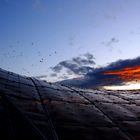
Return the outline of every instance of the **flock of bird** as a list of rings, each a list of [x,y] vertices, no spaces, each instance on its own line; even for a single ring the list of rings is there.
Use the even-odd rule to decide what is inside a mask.
[[[6,57],[9,61],[10,63],[12,59],[12,64],[13,62],[13,60],[22,58],[26,59],[27,57],[27,56],[26,52],[22,51],[19,49],[16,48],[20,46],[18,45],[21,45],[21,42],[19,41],[17,41],[15,45],[11,45],[7,46],[10,47],[4,51],[4,49],[1,53],[0,51],[1,58],[4,58],[0,60],[2,61],[1,62],[7,59],[5,59]],[[43,63],[47,62],[46,59],[47,58],[43,58],[41,52],[42,51],[37,51],[35,55],[36,56],[38,57],[38,61],[39,63]],[[23,71],[29,74],[30,72],[24,68],[22,68],[22,72]],[[34,42],[30,42],[32,43],[30,44],[32,47],[36,45],[35,44]],[[48,54],[48,57],[51,57],[53,54]],[[34,67],[35,65],[36,64],[31,64],[31,67]],[[54,54],[58,54],[57,53],[55,50],[54,53]],[[10,70],[9,66],[8,69]]]

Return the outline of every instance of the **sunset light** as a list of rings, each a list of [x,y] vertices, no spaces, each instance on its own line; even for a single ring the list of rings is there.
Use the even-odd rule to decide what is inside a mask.
[[[106,86],[104,86],[105,89],[114,90],[131,90],[140,89],[140,66],[132,66],[134,67],[129,67],[123,68],[119,70],[114,70],[114,71],[112,70],[104,72],[104,75],[109,75],[116,79],[120,80],[120,82],[124,82],[126,84],[122,85]]]
[[[120,70],[108,71],[103,74],[108,75],[113,75],[122,80],[125,81],[129,82],[130,81],[139,81],[140,79],[140,66],[135,66],[131,67],[127,67]]]
[[[130,82],[126,83],[125,85],[117,86],[104,86],[104,89],[111,90],[135,90],[140,89],[140,83],[128,83]]]

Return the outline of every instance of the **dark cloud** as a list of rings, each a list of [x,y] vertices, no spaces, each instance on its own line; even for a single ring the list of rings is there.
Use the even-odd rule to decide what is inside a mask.
[[[57,74],[55,73],[50,74],[51,77],[57,77]]]
[[[66,84],[69,84],[75,86],[90,88],[101,87],[99,86],[117,85],[121,85],[127,82],[135,80],[140,80],[140,57],[133,59],[121,60],[114,62],[110,64],[105,67],[96,68],[92,69],[92,71],[87,73],[84,77],[85,78],[79,79],[74,79],[66,81]],[[65,84],[65,81],[64,82]]]
[[[68,70],[65,72],[69,75],[74,75],[72,74],[74,73],[69,70]]]
[[[58,64],[50,69],[54,70],[52,71],[59,73],[62,69],[63,66],[59,64]]]
[[[72,61],[80,65],[91,65],[96,63],[92,60],[93,58],[92,59],[86,58],[88,59],[84,59],[80,57],[76,57],[72,59]]]
[[[34,77],[40,79],[48,77],[47,75],[40,75],[38,76]]]
[[[105,67],[97,68],[93,70],[95,71],[86,74],[85,79],[88,82],[89,86],[96,85],[120,85],[124,83],[125,81],[126,83],[128,79],[126,78],[124,79],[120,77],[124,71],[125,71],[126,75],[127,73],[128,72],[124,70],[128,70],[127,69],[128,67],[131,71],[132,69],[132,68],[136,66],[140,66],[140,57],[139,57],[135,59],[120,60],[116,62],[114,62]],[[107,75],[107,72],[111,72],[109,71],[114,72],[112,71],[116,72],[119,71],[119,73],[117,74],[110,74],[108,73]]]
[[[94,59],[93,55],[89,53],[87,53],[82,56],[77,57],[73,58],[71,59],[73,60],[68,60],[62,61],[52,68],[51,68],[53,71],[58,73],[62,71],[61,70],[64,68],[67,69],[68,72],[69,70],[68,75],[70,71],[71,72],[72,72],[77,75],[83,75],[89,72],[92,72],[93,71],[93,67],[95,63],[93,59]]]
[[[89,60],[95,59],[95,58],[92,54],[88,53],[87,53],[83,56],[87,57],[88,61]]]

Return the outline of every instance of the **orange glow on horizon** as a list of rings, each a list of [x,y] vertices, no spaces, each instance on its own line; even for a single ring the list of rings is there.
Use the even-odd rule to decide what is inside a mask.
[[[124,68],[120,70],[108,71],[103,74],[107,75],[114,75],[118,78],[126,82],[136,81],[140,81],[140,66],[133,66],[135,67],[130,67]]]
[[[109,90],[136,90],[140,89],[140,83],[135,83],[131,82],[129,83],[130,82],[123,84],[125,85],[117,86],[105,86],[102,88]]]

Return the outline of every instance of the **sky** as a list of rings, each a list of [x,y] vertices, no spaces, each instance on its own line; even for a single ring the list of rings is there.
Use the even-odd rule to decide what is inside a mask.
[[[140,47],[140,9],[140,0],[66,0],[0,0],[0,67],[7,70],[24,75],[30,76],[43,77],[48,81],[56,81],[84,76],[96,68],[104,67],[120,60],[134,59],[139,57]],[[71,64],[75,64],[74,70],[67,62]],[[57,72],[55,68],[60,68],[61,72]],[[78,71],[82,68],[82,72]]]

